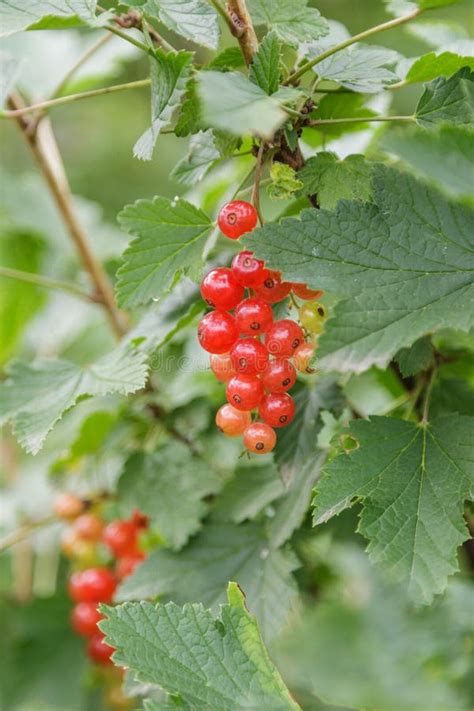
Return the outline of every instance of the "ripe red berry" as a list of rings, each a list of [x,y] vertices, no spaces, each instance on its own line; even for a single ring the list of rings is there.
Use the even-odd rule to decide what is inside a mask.
[[[247,411],[240,411],[228,403],[225,403],[218,411],[216,415],[216,425],[224,434],[231,437],[240,436],[251,422],[251,414]]]
[[[198,327],[198,337],[201,347],[210,353],[219,354],[227,353],[237,339],[239,334],[234,317],[229,314],[218,311],[212,311],[202,318]]]
[[[306,284],[302,283],[296,283],[291,283],[292,290],[296,296],[304,300],[318,299],[325,293],[320,290],[313,290],[309,288]]]
[[[210,366],[217,379],[222,382],[228,382],[236,373],[233,367],[230,355],[231,354],[227,353],[222,355],[212,354],[210,357]]]
[[[102,616],[98,610],[96,602],[79,602],[73,609],[71,616],[71,623],[74,630],[79,635],[87,637],[91,636],[98,632],[97,624],[102,618]]]
[[[97,515],[90,513],[85,513],[76,518],[72,526],[73,531],[76,533],[78,537],[84,540],[97,541],[102,537],[103,524],[101,519]]]
[[[276,443],[276,434],[272,427],[265,423],[257,422],[253,423],[245,430],[243,438],[244,445],[248,451],[258,454],[265,454],[273,450]]]
[[[72,520],[81,514],[84,510],[85,506],[85,502],[77,496],[71,493],[65,492],[60,492],[55,498],[53,506],[54,513],[59,517],[66,520]]]
[[[235,318],[238,332],[245,335],[259,335],[267,331],[270,327],[273,321],[273,313],[271,307],[264,300],[257,298],[248,298],[241,302],[237,307],[235,311]]]
[[[116,581],[115,577],[109,569],[97,567],[98,568],[90,568],[73,573],[69,580],[69,593],[71,598],[76,602],[110,602],[115,591],[116,585]]]
[[[258,216],[254,206],[245,201],[235,200],[224,205],[220,211],[218,217],[218,224],[220,229],[224,235],[232,239],[237,239],[242,235],[254,229],[258,220]]]
[[[259,408],[259,414],[265,423],[273,427],[283,427],[288,425],[293,420],[295,413],[295,404],[293,398],[286,393],[269,393],[263,400]]]
[[[105,635],[99,631],[89,639],[87,646],[87,653],[90,659],[97,664],[103,665],[107,665],[111,664],[111,657],[115,650],[104,642]]]
[[[275,303],[280,301],[287,297],[291,290],[291,283],[282,281],[281,279],[281,275],[278,271],[265,270],[265,273],[263,281],[256,289],[257,296],[270,303]]]
[[[264,372],[268,362],[268,352],[262,342],[253,338],[244,338],[235,342],[230,354],[233,366],[236,372],[252,375],[256,375]]]
[[[105,543],[114,555],[118,557],[136,549],[138,534],[138,530],[132,521],[116,520],[108,524],[105,528],[103,534],[103,539]]]
[[[138,564],[142,562],[145,558],[145,554],[137,550],[135,553],[118,558],[115,569],[116,574],[119,579],[122,579],[132,574]]]
[[[232,265],[232,272],[237,282],[243,286],[249,288],[255,288],[262,284],[266,272],[263,261],[256,259],[251,251],[242,251],[233,258]]]
[[[213,308],[227,311],[233,309],[241,300],[244,294],[244,289],[242,285],[237,282],[231,270],[227,268],[217,268],[209,272],[204,278],[201,285],[201,294],[206,303]]]
[[[296,381],[296,372],[295,368],[289,360],[283,358],[281,359],[275,359],[268,362],[266,369],[262,376],[262,382],[266,390],[275,393],[282,393],[292,388]]]
[[[273,324],[265,336],[265,344],[270,354],[280,357],[283,356],[291,356],[299,345],[304,342],[304,335],[302,330],[298,324],[290,319],[281,319]]]
[[[264,393],[263,386],[258,377],[242,374],[238,374],[229,381],[226,391],[228,402],[238,409],[246,411],[251,410],[258,406],[263,397]]]
[[[310,365],[315,349],[315,345],[308,343],[302,343],[296,350],[293,355],[294,364],[296,369],[300,372],[310,374],[314,373],[316,371]]]

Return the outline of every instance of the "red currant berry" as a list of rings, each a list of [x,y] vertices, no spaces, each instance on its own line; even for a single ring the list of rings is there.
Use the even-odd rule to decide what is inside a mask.
[[[71,598],[76,602],[110,602],[115,591],[116,585],[116,580],[110,569],[97,567],[98,568],[90,568],[73,573],[69,580],[69,593]]]
[[[143,552],[137,551],[132,555],[128,555],[118,558],[116,565],[115,570],[117,576],[120,580],[132,574],[138,564],[142,562],[145,558],[145,554]]]
[[[295,283],[291,283],[292,290],[296,296],[304,300],[308,300],[321,298],[324,292],[320,290],[313,290],[309,288],[306,284],[302,283]]]
[[[217,268],[209,272],[204,278],[201,285],[201,294],[203,298],[210,307],[227,311],[233,309],[241,300],[244,294],[244,289],[242,285],[237,282],[231,270],[227,268]]]
[[[252,424],[245,430],[243,439],[244,445],[248,451],[258,454],[265,454],[273,450],[276,443],[276,433],[272,427],[265,423],[257,422]]]
[[[309,374],[313,374],[315,371],[310,365],[315,349],[315,345],[308,343],[302,343],[295,351],[293,355],[294,364],[296,369],[300,372]]]
[[[220,229],[224,235],[232,239],[237,239],[242,235],[254,229],[258,220],[258,216],[254,206],[245,201],[235,200],[224,205],[220,211],[218,217],[218,224]]]
[[[302,330],[298,324],[290,319],[283,319],[275,322],[265,336],[265,344],[269,353],[278,357],[285,356],[291,356],[299,345],[304,342],[304,335]]]
[[[268,362],[268,353],[263,343],[257,339],[251,338],[245,338],[237,341],[232,348],[230,354],[233,366],[236,372],[241,373],[245,373],[251,375],[256,375],[264,372]]]
[[[241,302],[237,307],[235,311],[235,318],[238,331],[242,334],[249,335],[259,335],[267,331],[270,327],[273,321],[273,313],[271,308],[264,300],[257,298],[248,298]]]
[[[97,515],[90,513],[84,513],[74,520],[72,528],[79,538],[91,541],[97,541],[102,537],[103,524],[101,519]]]
[[[228,402],[238,409],[246,411],[251,410],[258,406],[263,397],[264,393],[263,386],[258,377],[242,374],[238,374],[229,381],[226,391]]]
[[[230,355],[229,353],[220,355],[214,354],[210,356],[210,367],[217,379],[222,382],[228,382],[236,373],[233,367]]]
[[[264,280],[256,290],[257,296],[270,303],[275,303],[280,301],[287,297],[291,290],[291,284],[281,280],[281,275],[278,271],[265,270]]]
[[[249,412],[238,410],[226,402],[218,411],[216,415],[216,425],[224,434],[231,437],[240,436],[251,422],[251,416]]]
[[[79,563],[84,566],[93,566],[97,561],[97,551],[95,542],[85,540],[79,537],[76,532],[69,528],[61,535],[61,550],[66,557]]]
[[[263,400],[259,409],[259,414],[265,423],[273,427],[285,427],[293,420],[295,413],[295,404],[293,398],[286,393],[269,393]]]
[[[70,520],[74,519],[84,511],[85,506],[85,502],[77,496],[71,493],[63,492],[56,495],[53,505],[54,513],[60,518],[66,520]]]
[[[137,544],[138,530],[132,521],[116,520],[108,524],[104,530],[103,535],[103,539],[106,544],[114,555],[118,557],[126,554],[130,551],[135,549]]]
[[[300,322],[305,329],[311,333],[318,334],[322,331],[325,319],[327,318],[327,312],[325,307],[321,303],[314,301],[316,302],[309,302],[302,305],[299,310],[299,318]]]
[[[104,642],[105,635],[99,631],[89,639],[87,646],[87,654],[94,663],[102,665],[107,665],[111,664],[111,657],[115,650]]]
[[[217,311],[212,311],[202,318],[198,327],[198,337],[201,347],[210,353],[219,354],[227,353],[237,339],[239,334],[234,317],[229,314]]]
[[[71,614],[71,623],[74,630],[79,635],[87,637],[91,636],[98,632],[97,624],[102,618],[102,616],[98,610],[96,602],[79,602],[74,608]]]
[[[290,361],[286,359],[275,359],[268,362],[267,367],[262,376],[262,382],[266,390],[275,393],[282,393],[292,388],[296,381],[296,370]]]
[[[232,272],[237,282],[243,286],[249,288],[255,288],[262,284],[266,272],[263,261],[256,259],[251,251],[242,251],[233,258],[232,265]]]

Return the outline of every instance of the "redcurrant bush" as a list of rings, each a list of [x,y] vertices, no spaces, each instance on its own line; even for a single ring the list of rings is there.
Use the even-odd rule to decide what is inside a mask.
[[[293,420],[295,413],[295,404],[293,398],[286,393],[270,393],[264,397],[259,408],[259,414],[262,420],[267,424],[273,427],[285,427]]]
[[[263,299],[250,297],[239,304],[235,311],[235,319],[238,331],[241,334],[252,336],[259,335],[266,332],[270,327],[273,321],[273,313],[271,307]]]
[[[262,399],[264,394],[263,386],[261,381],[258,377],[242,374],[237,374],[228,383],[226,391],[228,402],[237,409],[246,411],[251,410],[257,407]]]
[[[227,268],[217,268],[209,272],[204,278],[201,285],[201,293],[203,298],[210,307],[227,311],[233,309],[241,301],[244,294],[244,289],[242,285],[238,283],[232,271]]]
[[[264,266],[264,262],[255,258],[252,252],[248,251],[242,251],[233,258],[232,265],[232,272],[236,281],[244,287],[249,288],[255,288],[261,285],[267,271]]]
[[[76,602],[109,602],[112,598],[114,594],[116,586],[116,579],[112,572],[108,569],[103,567],[96,567],[87,569],[73,573],[69,580],[69,593],[71,598]]]
[[[268,352],[263,343],[255,338],[244,338],[236,341],[230,352],[232,364],[236,372],[241,373],[245,373],[251,375],[255,375],[263,373],[267,367],[268,359]]]
[[[216,415],[216,424],[219,430],[221,430],[226,436],[234,437],[242,435],[247,426],[251,423],[251,417],[249,412],[238,410],[230,404],[226,403],[219,409]]]
[[[291,362],[285,358],[278,358],[268,361],[267,366],[262,376],[262,382],[266,390],[276,393],[281,392],[286,392],[294,386],[297,377],[295,368]]]
[[[218,216],[218,225],[222,233],[226,236],[232,239],[237,239],[244,234],[253,230],[257,224],[258,216],[254,207],[249,202],[238,200],[234,200],[224,205],[221,209]]]
[[[98,602],[80,602],[75,605],[71,614],[71,623],[75,632],[81,636],[90,637],[98,632],[97,623],[103,618],[97,608]]]
[[[202,348],[210,353],[217,354],[222,354],[228,352],[237,339],[239,334],[235,320],[232,315],[218,311],[213,311],[204,316],[200,323],[198,329],[198,339]]]
[[[294,352],[304,341],[304,334],[299,325],[290,319],[283,319],[273,323],[271,327],[265,335],[265,344],[269,353],[278,357],[287,356],[291,356]]]
[[[275,446],[277,438],[274,429],[266,423],[256,422],[248,426],[244,433],[243,439],[244,445],[248,451],[258,454],[265,454],[271,452]]]

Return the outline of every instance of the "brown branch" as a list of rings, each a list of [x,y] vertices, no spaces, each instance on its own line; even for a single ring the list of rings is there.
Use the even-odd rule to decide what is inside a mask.
[[[247,66],[249,66],[254,56],[258,49],[258,40],[246,4],[245,0],[228,0],[227,5],[227,15],[230,21],[228,25],[232,34],[237,38]]]
[[[78,218],[74,207],[70,187],[64,169],[54,135],[51,129],[46,133],[47,127],[51,127],[44,118],[39,124],[36,120],[30,120],[23,116],[17,116],[16,121],[47,183],[66,228],[77,249],[84,267],[88,271],[96,292],[98,301],[103,305],[112,328],[117,337],[121,337],[126,331],[124,316],[117,308],[111,284],[102,266],[96,259],[90,247],[87,236]],[[24,108],[24,102],[18,94],[12,94],[8,102],[10,107],[15,110]]]

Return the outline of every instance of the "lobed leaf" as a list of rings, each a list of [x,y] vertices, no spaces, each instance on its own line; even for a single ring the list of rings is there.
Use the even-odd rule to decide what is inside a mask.
[[[271,32],[264,37],[252,61],[250,68],[249,76],[250,80],[260,87],[266,94],[270,95],[274,93],[278,90],[280,81],[280,68],[281,50],[279,41],[275,32]]]
[[[307,6],[307,0],[248,0],[248,7],[255,25],[264,25],[273,30],[283,42],[291,46],[298,46],[302,42],[307,42],[326,35],[329,30],[328,22],[322,17],[317,9]]]
[[[83,24],[95,26],[102,24],[110,17],[108,12],[99,17],[96,16],[96,0],[17,0],[13,3],[8,0],[0,0],[0,36],[6,36],[26,29],[46,29],[65,28]]]
[[[211,49],[217,49],[220,34],[217,14],[211,5],[203,0],[147,0],[146,4],[140,8],[147,14],[158,19],[170,30],[195,43]]]
[[[427,84],[416,108],[415,117],[418,124],[429,128],[438,123],[465,124],[472,124],[474,120],[474,73],[466,66],[448,79],[440,77]]]
[[[316,195],[320,207],[331,209],[335,208],[340,199],[349,199],[365,201],[370,200],[372,189],[372,165],[361,155],[349,155],[343,160],[339,160],[335,154],[327,152],[321,152],[314,156],[309,158],[305,165],[298,173],[298,177],[303,183],[302,194]]]

